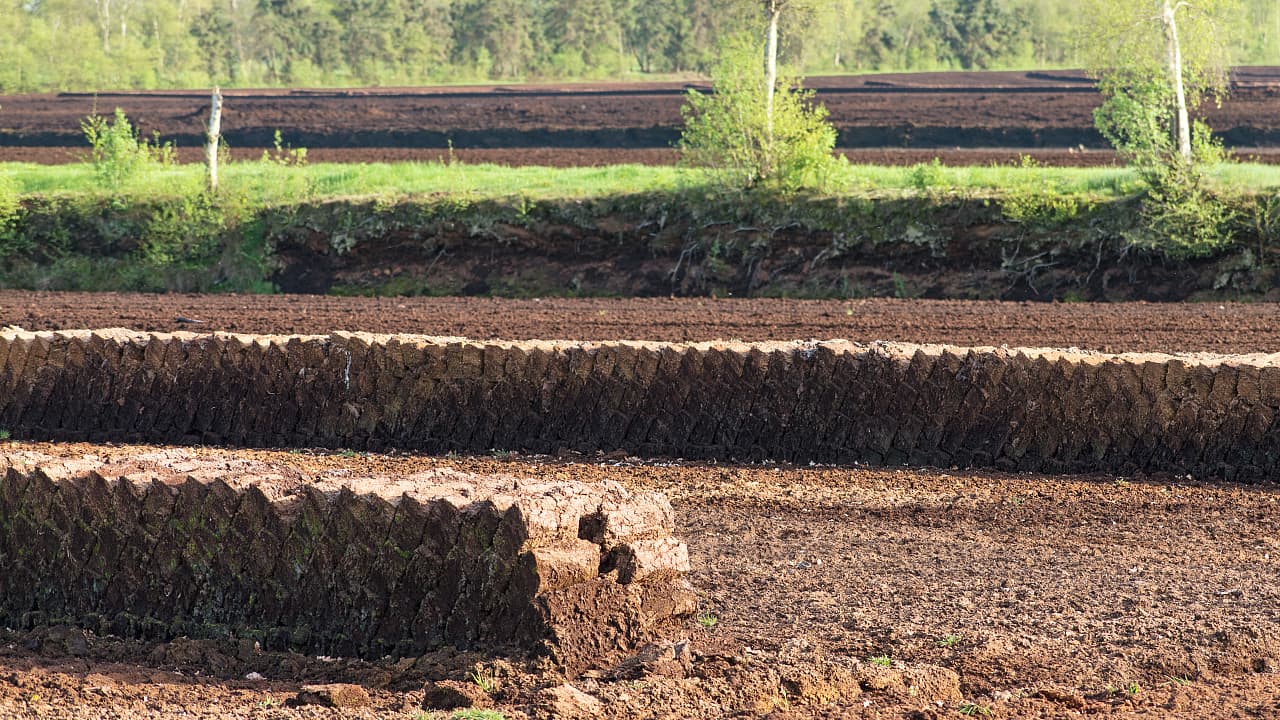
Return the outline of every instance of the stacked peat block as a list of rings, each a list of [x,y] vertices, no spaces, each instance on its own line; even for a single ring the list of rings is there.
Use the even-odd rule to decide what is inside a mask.
[[[13,628],[68,623],[100,632],[156,640],[180,636],[253,638],[267,647],[348,656],[414,655],[442,646],[548,652],[570,673],[607,662],[672,628],[697,607],[683,576],[689,566],[686,548],[672,537],[672,508],[660,494],[632,494],[619,487],[469,475],[445,470],[402,477],[353,477],[337,472],[306,479],[288,467],[171,449],[109,462],[92,456],[68,461],[25,451],[0,457],[0,622]]]
[[[666,344],[662,343],[472,342],[461,339],[336,333],[331,336],[154,335],[117,331],[42,333],[0,331],[0,426],[23,438],[171,442],[259,446],[307,446],[476,452],[498,449],[537,452],[617,450],[652,456],[759,461],[936,465],[1054,472],[1161,471],[1257,480],[1280,472],[1280,434],[1273,429],[1280,406],[1280,356],[1112,355],[1046,350],[815,342]]]

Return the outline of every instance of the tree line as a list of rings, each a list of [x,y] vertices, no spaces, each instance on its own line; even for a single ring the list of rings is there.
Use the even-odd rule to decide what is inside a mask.
[[[657,75],[706,72],[714,63],[718,41],[743,29],[764,27],[758,0],[0,0],[0,92],[238,86],[391,86],[466,81],[565,79],[634,79]],[[1078,20],[1075,4],[1052,0],[825,0],[783,17],[781,56],[786,63],[804,73],[1058,67],[1078,65],[1083,57],[1072,33]],[[1280,5],[1272,0],[1246,0],[1241,21],[1251,30],[1236,41],[1235,60],[1243,64],[1280,64]]]

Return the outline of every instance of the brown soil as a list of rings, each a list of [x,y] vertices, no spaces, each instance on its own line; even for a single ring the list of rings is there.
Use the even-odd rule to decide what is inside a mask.
[[[1249,353],[1280,351],[1280,332],[1273,303],[1113,304],[895,300],[806,301],[761,299],[553,299],[519,300],[489,298],[345,298],[320,296],[186,295],[40,293],[0,290],[0,325],[15,325],[31,330],[122,327],[147,331],[230,331],[246,333],[324,334],[337,330],[460,336],[476,339],[528,339],[698,341],[724,339],[747,341],[829,339],[982,345],[1073,347],[1108,352],[1128,351]]]
[[[715,718],[728,716],[924,718],[958,717],[965,702],[1001,717],[1063,718],[1096,715],[1124,718],[1272,717],[1280,688],[1280,624],[1273,610],[1280,598],[1273,580],[1278,562],[1276,489],[1149,479],[1012,475],[935,471],[647,464],[632,458],[577,457],[433,458],[255,452],[245,456],[291,465],[308,474],[345,467],[355,473],[414,472],[433,468],[620,483],[631,489],[663,491],[674,500],[678,535],[688,542],[705,625],[691,622],[678,639],[690,641],[682,660],[663,661],[662,654],[574,684],[602,702],[604,718]],[[425,680],[464,681],[476,668],[497,678],[492,700],[507,717],[544,716],[538,707],[564,678],[537,663],[444,652],[412,662],[367,662],[271,653],[215,642],[142,645],[55,629],[0,636],[0,715],[7,717],[407,717],[418,710]],[[345,710],[287,706],[307,683],[348,682],[368,689],[371,707]],[[134,448],[35,444],[27,448],[52,454],[127,456]],[[869,661],[888,657],[888,670]]]
[[[452,142],[456,149],[491,151],[471,158],[515,164],[590,164],[675,158],[669,149],[678,136],[686,88],[706,84],[650,83],[629,84],[306,91],[228,91],[223,126],[228,143],[250,157],[271,144],[275,130],[284,131],[286,142],[316,150],[315,159],[372,160],[433,159]],[[876,150],[891,163],[911,162],[921,153],[946,157],[965,148],[952,162],[1000,162],[1027,150],[1048,151],[1040,159],[1057,164],[1093,164],[1110,156],[1068,152],[1068,148],[1105,148],[1092,126],[1092,111],[1100,100],[1088,81],[1076,72],[912,74],[816,78],[809,80],[839,131],[841,148]],[[208,97],[202,92],[32,95],[0,97],[0,159],[59,163],[74,158],[82,140],[79,123],[88,114],[121,106],[146,134],[157,131],[186,149],[182,159],[194,160],[194,149],[201,144]],[[1207,119],[1229,144],[1246,154],[1280,145],[1280,68],[1246,68],[1236,73],[1234,93],[1222,107],[1209,109]],[[662,155],[633,155],[640,150],[661,150]],[[905,155],[883,155],[890,148]]]
[[[303,472],[408,473],[449,466],[460,471],[623,483],[626,488],[667,493],[676,508],[676,535],[688,543],[703,619],[672,639],[691,642],[683,661],[635,663],[614,677],[578,679],[574,685],[602,701],[606,718],[710,718],[764,715],[782,718],[959,718],[961,707],[998,718],[1107,716],[1117,718],[1275,717],[1280,711],[1280,637],[1276,487],[1196,483],[1175,478],[1061,477],[927,470],[651,463],[615,456],[449,458],[240,451],[238,455],[296,466]],[[327,332],[338,328],[520,338],[770,339],[839,337],[1023,345],[1071,345],[1102,350],[1269,352],[1280,350],[1274,305],[1102,305],[895,301],[633,300],[348,299],[309,297],[71,295],[2,292],[0,323],[42,329],[123,325],[148,330],[229,329],[251,332]],[[405,718],[418,712],[427,680],[467,682],[477,668],[500,679],[492,699],[507,718],[541,717],[547,689],[564,679],[539,663],[444,651],[405,664],[394,660],[368,662],[267,653],[219,642],[145,645],[57,628],[20,633],[0,631],[0,717]],[[307,683],[348,682],[368,689],[372,705],[358,710],[286,706]],[[126,446],[16,445],[54,455],[121,457],[140,451]],[[880,670],[871,657],[889,657],[894,667]]]

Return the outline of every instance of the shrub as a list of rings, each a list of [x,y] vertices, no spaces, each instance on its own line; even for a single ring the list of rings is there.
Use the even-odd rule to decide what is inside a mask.
[[[724,44],[712,72],[715,91],[711,95],[690,91],[682,113],[687,124],[679,144],[686,162],[694,166],[709,168],[727,188],[766,186],[787,190],[821,186],[826,182],[837,162],[833,154],[837,133],[828,122],[826,108],[812,104],[812,92],[797,89],[797,78],[781,78],[775,100],[772,136],[768,131],[767,90],[765,70],[760,49],[749,35],[737,35]]]
[[[112,189],[138,176],[151,165],[168,165],[174,161],[174,152],[171,144],[150,143],[140,138],[122,109],[116,108],[112,121],[94,113],[81,122],[81,129],[91,147],[90,157],[99,185],[105,188]]]
[[[17,225],[18,218],[21,207],[16,186],[8,176],[0,174],[0,260],[12,255],[23,252],[29,248],[18,240]]]
[[[1168,85],[1152,81],[1114,92],[1095,112],[1095,123],[1100,132],[1135,169],[1149,188],[1141,209],[1145,221],[1143,231],[1133,236],[1135,244],[1159,250],[1173,257],[1185,258],[1209,255],[1233,242],[1232,231],[1233,213],[1222,200],[1204,186],[1204,167],[1226,161],[1227,154],[1205,123],[1197,121],[1192,124],[1192,157],[1189,161],[1179,154],[1174,138],[1169,129],[1173,124],[1174,107]]]

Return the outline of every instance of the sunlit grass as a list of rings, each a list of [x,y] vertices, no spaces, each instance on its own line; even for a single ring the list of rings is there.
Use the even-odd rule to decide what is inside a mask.
[[[238,162],[223,166],[222,187],[262,202],[361,196],[467,195],[472,198],[574,199],[643,193],[661,193],[702,186],[708,182],[707,174],[697,169],[668,166],[621,165],[583,168],[515,167],[488,164],[400,163],[279,165],[259,162]],[[1012,165],[952,167],[936,165],[905,167],[846,165],[827,180],[827,195],[903,196],[928,192],[952,192],[994,196],[1017,191],[1107,198],[1130,195],[1144,189],[1136,172],[1126,168],[1066,168]],[[103,188],[97,182],[91,165],[83,163],[51,166],[21,163],[3,163],[0,172],[19,193],[27,195],[78,194],[168,196],[195,193],[203,187],[203,168],[197,164],[152,168],[121,187]],[[1207,174],[1212,187],[1235,192],[1269,192],[1280,188],[1280,166],[1230,162],[1211,168]]]

